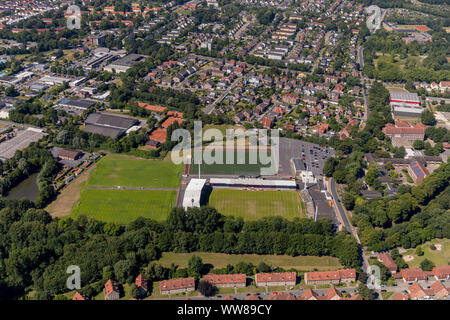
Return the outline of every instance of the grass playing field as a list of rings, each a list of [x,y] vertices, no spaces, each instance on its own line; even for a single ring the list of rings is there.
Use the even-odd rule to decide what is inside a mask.
[[[203,259],[203,263],[210,263],[216,268],[222,268],[230,264],[234,265],[242,261],[256,265],[263,261],[268,264],[286,269],[293,268],[300,271],[309,271],[315,268],[319,270],[335,270],[341,267],[337,258],[326,256],[319,257],[315,256],[300,256],[294,257],[286,255],[267,255],[245,254],[234,254],[212,253],[203,252],[185,253],[181,253],[163,252],[161,258],[157,261],[164,266],[169,266],[173,263],[181,268],[185,268],[191,256],[194,255],[198,256]]]
[[[217,209],[221,213],[225,215],[231,215],[237,217],[242,217],[246,220],[257,220],[266,216],[280,216],[287,219],[291,219],[297,217],[304,217],[301,204],[301,198],[299,193],[295,191],[255,191],[245,190],[223,189],[214,189],[210,195],[209,204]]]
[[[220,174],[229,175],[260,175],[260,167],[270,167],[270,163],[267,165],[262,165],[258,155],[256,163],[252,164],[250,160],[249,151],[244,151],[245,159],[244,164],[239,164],[237,160],[237,151],[234,155],[234,159],[233,164],[226,164],[226,153],[224,150],[222,164],[208,164],[204,163],[200,165],[201,174],[210,175],[215,175],[213,174],[222,175]],[[193,175],[198,174],[198,164],[191,164],[190,169],[190,174]]]
[[[92,216],[103,221],[125,224],[141,216],[158,220],[165,220],[174,204],[176,195],[176,189],[179,185],[182,166],[176,165],[169,161],[146,160],[124,155],[110,154],[99,161],[86,182],[82,185],[79,200],[74,202],[71,217],[75,218],[81,215]],[[125,188],[164,188],[169,190],[130,190]],[[123,189],[106,189],[119,186]]]
[[[131,190],[114,190],[92,189],[83,189],[81,192],[81,198],[74,205],[71,217],[75,218],[81,215],[91,216],[102,221],[124,224],[134,220],[140,216],[157,220],[165,220],[174,203],[176,191]]]
[[[177,188],[179,185],[182,165],[176,165],[169,161],[164,161],[140,159],[133,157],[121,155],[117,155],[109,154],[99,161],[95,170],[91,175],[87,184],[88,186],[115,187],[119,186],[126,187],[146,187],[169,188]]]

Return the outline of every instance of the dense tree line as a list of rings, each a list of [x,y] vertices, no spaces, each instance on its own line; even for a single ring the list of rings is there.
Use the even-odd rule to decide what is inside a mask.
[[[448,213],[450,201],[450,161],[443,164],[417,186],[410,188],[406,187],[399,189],[399,193],[395,197],[372,200],[362,200],[356,202],[352,222],[358,229],[362,243],[371,250],[382,251],[399,246],[406,248],[414,247],[434,238],[450,238],[450,217]]]
[[[360,267],[360,250],[355,240],[348,234],[341,232],[335,233],[330,222],[326,220],[315,222],[309,219],[298,219],[288,221],[280,217],[272,217],[245,223],[241,218],[225,217],[218,213],[214,208],[206,207],[185,210],[178,208],[173,209],[166,222],[157,222],[149,219],[139,218],[125,226],[103,222],[83,216],[76,220],[68,219],[52,219],[46,211],[36,209],[32,201],[12,201],[0,200],[0,282],[1,294],[8,298],[21,296],[29,290],[34,290],[46,297],[66,291],[67,267],[71,265],[78,265],[81,270],[82,287],[90,286],[87,290],[100,292],[105,280],[112,277],[123,283],[130,283],[138,273],[143,273],[154,282],[171,276],[196,275],[202,273],[198,259],[189,262],[186,272],[172,267],[173,272],[154,262],[160,257],[160,251],[190,252],[199,250],[213,252],[236,253],[307,255],[331,255],[339,258],[340,263],[348,267]],[[228,270],[235,272],[254,273],[254,267],[247,264],[240,264]],[[267,270],[266,266],[260,265],[261,270]]]

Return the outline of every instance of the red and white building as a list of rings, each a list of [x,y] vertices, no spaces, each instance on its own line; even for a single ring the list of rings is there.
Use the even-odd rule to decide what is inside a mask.
[[[380,262],[387,267],[387,268],[391,273],[392,274],[396,273],[398,267],[394,261],[389,253],[379,253],[377,257],[378,261]]]
[[[331,284],[350,283],[356,281],[356,269],[345,269],[343,270],[332,271],[312,272],[306,272],[304,277],[306,285],[326,285]]]
[[[186,278],[171,280],[165,280],[160,282],[160,294],[167,294],[167,295],[185,292],[190,292],[195,290],[195,279],[192,277],[188,278]]]
[[[396,116],[420,117],[421,113],[422,113],[423,109],[420,105],[420,100],[417,94],[418,93],[400,92],[395,91],[390,93],[390,104],[392,112]]]
[[[204,279],[217,287],[218,287],[241,288],[246,286],[246,275],[244,274],[209,274],[204,276]]]
[[[296,272],[285,272],[283,273],[260,273],[256,274],[255,278],[257,287],[283,286],[294,286],[296,283],[296,276],[297,276]]]

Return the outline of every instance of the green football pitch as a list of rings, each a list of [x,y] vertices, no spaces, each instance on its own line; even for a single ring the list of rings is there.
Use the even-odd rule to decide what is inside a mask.
[[[233,164],[227,164],[226,156],[227,156],[224,150],[222,163],[216,163],[210,164],[202,163],[200,166],[200,170],[201,174],[210,175],[261,175],[261,170],[259,169],[266,167],[270,167],[270,163],[268,164],[262,164],[262,163],[258,154],[256,161],[250,161],[250,151],[243,151],[244,157],[244,163],[238,163],[238,152],[233,151],[234,157]],[[190,174],[194,175],[198,174],[199,165],[192,163],[190,167]],[[270,152],[268,152],[268,156],[270,156]]]
[[[87,184],[88,186],[103,187],[115,187],[119,186],[126,187],[132,187],[177,188],[179,185],[182,165],[174,165],[171,161],[147,160],[121,155],[110,154],[101,159],[92,173]]]
[[[238,217],[242,217],[246,220],[257,220],[263,217],[270,216],[280,216],[287,219],[292,219],[296,217],[304,217],[304,213],[303,206],[300,194],[296,191],[257,191],[229,189],[214,189],[211,194],[209,200],[209,204],[217,209],[221,214]]]
[[[123,155],[109,154],[97,163],[88,180],[82,187],[80,198],[73,206],[71,217],[75,218],[80,215],[91,216],[103,221],[125,224],[134,220],[140,216],[157,220],[165,220],[175,203],[176,190],[179,186],[182,166],[176,165],[169,161],[147,160]],[[166,190],[145,190],[145,188],[160,188]],[[127,188],[137,188],[135,190]]]

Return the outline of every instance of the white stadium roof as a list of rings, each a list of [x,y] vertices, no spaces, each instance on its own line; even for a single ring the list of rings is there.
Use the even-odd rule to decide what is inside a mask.
[[[231,179],[229,178],[210,178],[210,184],[214,186],[215,185],[243,186],[254,187],[252,186],[260,187],[291,188],[296,188],[296,182],[293,180],[267,180],[252,178]]]
[[[183,208],[187,209],[189,207],[200,207],[200,200],[203,188],[206,182],[206,179],[191,179],[187,187],[186,188],[183,200]]]

